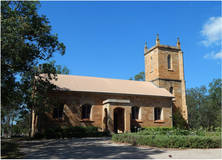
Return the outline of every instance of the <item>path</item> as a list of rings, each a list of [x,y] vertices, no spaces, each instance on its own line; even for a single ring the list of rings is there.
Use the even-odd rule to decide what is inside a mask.
[[[98,138],[84,138],[66,139],[54,140],[56,139],[46,140],[23,141],[17,142],[20,143],[21,152],[24,152],[26,155],[25,159],[221,159],[221,149],[170,149],[146,147],[141,147],[129,145],[121,144],[114,143],[110,141],[111,137],[100,137]],[[173,157],[169,157],[170,154]]]

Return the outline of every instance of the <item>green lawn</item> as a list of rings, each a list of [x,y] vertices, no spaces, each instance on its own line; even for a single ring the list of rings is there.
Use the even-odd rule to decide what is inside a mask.
[[[19,152],[19,148],[18,144],[11,142],[2,142],[1,140],[1,158],[4,159],[19,159],[23,158],[24,154],[24,153]]]

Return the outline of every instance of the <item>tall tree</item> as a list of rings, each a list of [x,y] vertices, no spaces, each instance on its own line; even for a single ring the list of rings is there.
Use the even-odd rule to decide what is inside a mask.
[[[15,80],[18,75],[26,74],[27,72],[31,72],[34,65],[37,65],[38,60],[47,60],[52,57],[54,52],[58,51],[61,55],[65,55],[65,48],[64,44],[58,41],[58,34],[51,34],[51,28],[48,18],[44,15],[38,16],[37,11],[38,7],[40,7],[40,3],[37,1],[2,1],[1,4],[1,89],[2,97],[1,104],[4,106],[9,105],[15,95],[14,91],[17,86],[22,85]],[[27,79],[28,84],[29,79]]]
[[[50,101],[48,97],[43,97],[43,94],[55,87],[50,82],[51,79],[56,79],[56,73],[47,68],[47,64],[43,66],[44,70],[48,77],[42,77],[39,72],[36,72],[33,68],[37,65],[39,60],[49,60],[55,52],[59,52],[61,55],[65,55],[65,48],[64,44],[58,41],[58,34],[51,34],[51,27],[48,18],[44,15],[38,15],[37,11],[40,6],[40,2],[36,1],[2,1],[1,4],[1,94],[5,96],[1,96],[1,106],[7,111],[12,110],[16,111],[16,107],[12,108],[10,107],[17,106],[22,103],[22,108],[44,112],[50,109],[49,105],[47,105]],[[20,91],[23,98],[17,100],[18,93],[14,91]],[[19,82],[18,78],[19,76],[23,76]],[[37,83],[34,79],[38,79]],[[31,107],[35,105],[35,109]]]
[[[196,128],[199,126],[204,126],[205,128],[204,124],[205,116],[204,117],[206,107],[207,99],[207,91],[206,86],[200,86],[202,87],[198,87],[189,89],[188,88],[186,92],[187,94],[186,99],[187,97],[188,114],[188,118],[189,126],[192,128]]]
[[[63,74],[67,75],[71,73],[71,72],[64,64],[63,67],[60,65],[55,65],[56,61],[54,60],[49,61],[47,64],[50,64],[52,66],[50,67],[56,70],[56,74]]]
[[[211,126],[216,127],[221,126],[221,113],[222,115],[221,108],[221,92],[222,80],[218,78],[219,79],[213,79],[213,80],[210,84],[209,82],[209,87],[208,94],[209,92],[208,100],[209,112],[211,112],[211,115],[209,115],[209,118],[211,118],[209,126]]]
[[[198,128],[199,126],[211,128],[210,127],[216,128],[214,127],[220,127],[221,125],[221,79],[215,79],[210,83],[209,84],[209,89],[208,89],[204,86],[193,88],[187,89],[187,96],[188,116],[189,126],[192,128]]]

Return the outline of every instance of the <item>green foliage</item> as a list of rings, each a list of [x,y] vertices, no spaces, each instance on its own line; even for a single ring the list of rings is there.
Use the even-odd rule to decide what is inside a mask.
[[[45,68],[47,68],[53,71],[54,73],[59,74],[63,74],[67,75],[70,74],[70,70],[64,65],[63,67],[60,65],[55,65],[56,61],[54,60],[50,60],[52,61],[48,61],[48,63],[44,63],[43,66],[45,65]],[[44,67],[43,68],[44,70]]]
[[[135,75],[134,80],[137,81],[145,81],[145,75],[144,71],[142,72],[138,73],[140,74]]]
[[[152,147],[156,147],[175,148],[220,148],[221,146],[221,137],[211,137],[191,136],[183,136],[167,135],[161,136],[163,135],[142,135],[134,134],[130,133],[132,134],[116,134],[112,135],[112,139],[110,140],[117,142],[134,144],[143,145],[147,145]]]
[[[19,159],[23,158],[24,154],[24,153],[19,152],[19,148],[18,144],[9,142],[2,142],[1,140],[1,158],[8,159]]]
[[[143,70],[142,72],[141,72],[138,74],[134,76],[134,80],[137,81],[145,81],[145,74]],[[133,77],[132,77],[128,80],[133,80]]]
[[[152,131],[167,131],[172,130],[175,128],[173,127],[144,127],[145,130]]]
[[[189,136],[219,136],[221,135],[221,131],[218,130],[218,132],[207,132],[208,128],[205,128],[201,127],[197,129],[183,130],[179,128],[163,127],[144,127],[146,128],[142,130],[137,132],[136,134],[141,135],[172,135]]]
[[[18,141],[28,141],[35,140],[35,138],[34,137],[30,137],[24,136],[25,137],[21,137],[13,138],[13,140]]]
[[[58,34],[51,34],[51,27],[48,18],[44,15],[38,15],[38,9],[40,6],[40,2],[36,1],[2,1],[1,4],[1,95],[2,93],[1,105],[4,111],[0,113],[6,115],[2,118],[3,124],[5,119],[11,123],[20,111],[30,110],[34,109],[37,114],[46,112],[51,110],[52,106],[48,97],[43,97],[42,94],[47,92],[56,87],[50,83],[50,80],[56,79],[55,73],[51,70],[49,65],[43,65],[43,72],[49,76],[47,77],[41,77],[35,66],[38,64],[39,60],[49,60],[55,52],[59,52],[61,55],[65,55],[65,48],[64,44],[58,41]],[[10,132],[10,125],[7,125],[7,132]],[[67,68],[64,67],[64,73],[68,73]],[[31,97],[34,91],[36,97]],[[35,78],[38,79],[38,83],[35,83]],[[19,113],[23,115],[23,112]],[[33,88],[34,84],[36,87]],[[31,107],[35,106],[35,108]]]
[[[187,123],[184,119],[182,115],[183,113],[181,112],[183,111],[178,108],[176,108],[176,109],[172,114],[173,126],[177,128],[184,129],[188,128],[187,125]]]
[[[216,127],[221,127],[221,79],[215,79],[210,83],[209,84],[209,89],[208,89],[204,86],[193,88],[187,89],[186,95],[187,101],[188,113],[188,117],[189,127],[192,128],[197,128],[201,126],[208,129],[213,131]]]
[[[12,133],[20,134],[21,132],[20,128],[18,127],[20,126],[14,125],[13,125],[12,129]]]
[[[80,126],[70,126],[72,127],[59,128],[61,127],[53,128],[46,129],[44,133],[35,133],[34,137],[36,138],[34,139],[43,139],[41,138],[50,139],[58,139],[68,137],[66,138],[79,137],[97,137],[106,136],[108,135],[108,131],[100,132],[98,130],[99,127],[91,126],[84,127]]]
[[[37,65],[39,60],[47,60],[52,57],[54,52],[58,52],[62,55],[66,54],[65,53],[65,48],[64,44],[58,41],[58,34],[51,34],[51,26],[48,24],[50,23],[48,19],[45,15],[38,15],[37,11],[40,6],[40,2],[36,1],[2,1],[1,4],[1,81],[2,95],[3,95],[1,103],[4,107],[12,102],[11,101],[16,99],[16,93],[14,93],[16,87],[19,87],[21,89],[26,88],[24,83],[24,86],[20,82],[16,82],[16,76],[25,74],[32,71],[33,66]]]

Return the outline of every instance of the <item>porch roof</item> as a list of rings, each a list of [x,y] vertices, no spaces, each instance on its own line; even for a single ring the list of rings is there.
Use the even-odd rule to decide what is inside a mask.
[[[127,80],[113,79],[105,78],[91,77],[83,76],[67,75],[57,74],[58,76],[57,75],[58,80],[57,81],[53,80],[51,81],[58,87],[54,90],[61,91],[67,91],[84,92],[99,93],[120,94],[140,95],[149,96],[165,97],[174,98],[174,96],[164,88],[160,88],[153,83],[151,82],[137,81]]]

